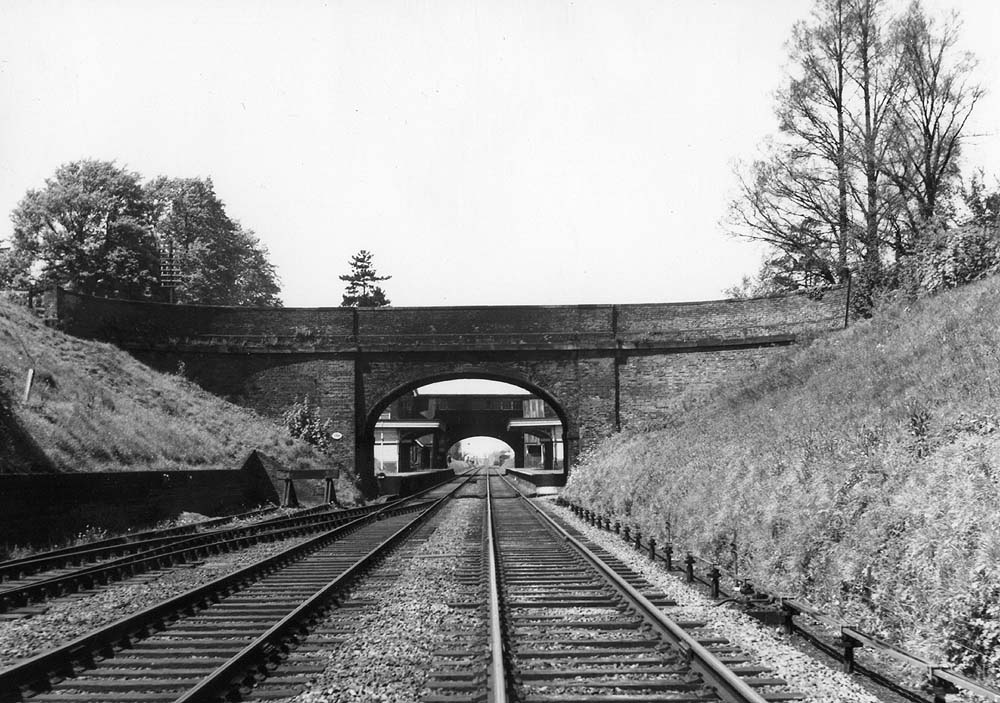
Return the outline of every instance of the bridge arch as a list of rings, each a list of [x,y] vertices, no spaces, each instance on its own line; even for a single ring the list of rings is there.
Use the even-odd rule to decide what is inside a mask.
[[[521,388],[533,396],[542,400],[555,414],[559,421],[563,438],[576,435],[578,425],[571,409],[551,392],[515,369],[491,367],[469,367],[456,370],[445,367],[435,372],[416,376],[378,391],[365,416],[363,427],[358,428],[357,434],[358,442],[357,450],[359,474],[363,482],[375,474],[376,468],[376,427],[383,414],[395,401],[420,388],[437,382],[459,380],[486,380],[497,381]],[[511,446],[516,431],[500,432],[485,434],[480,426],[462,426],[456,433],[448,434],[445,449],[459,441],[478,436],[490,436]],[[552,466],[565,472],[568,467],[568,457],[565,449],[557,466]],[[524,449],[522,441],[519,454],[523,458]]]
[[[492,445],[495,451],[501,451],[506,455],[508,459],[512,460],[516,450],[508,443],[491,436],[477,435],[473,435],[456,441],[451,444],[448,448],[448,455],[452,456],[452,451],[456,446],[461,445],[469,440],[481,440],[476,443],[482,445],[482,440],[491,440],[490,444]]]

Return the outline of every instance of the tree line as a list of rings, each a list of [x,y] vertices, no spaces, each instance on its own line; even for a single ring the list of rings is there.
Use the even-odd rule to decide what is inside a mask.
[[[0,253],[0,287],[39,290],[57,285],[89,295],[203,304],[280,306],[278,277],[265,249],[253,232],[229,216],[210,178],[173,178],[162,176],[144,182],[139,174],[107,161],[85,159],[61,165],[41,189],[29,190],[11,214],[14,229],[10,248]]]
[[[758,274],[728,292],[738,295],[755,295],[844,283],[853,275],[860,313],[865,311],[883,291],[915,286],[927,288],[956,283],[998,268],[997,214],[1000,209],[1000,190],[988,188],[982,172],[963,181],[959,166],[968,140],[967,123],[985,90],[975,79],[975,58],[958,46],[960,22],[956,13],[942,18],[931,17],[918,0],[892,16],[887,0],[816,0],[810,18],[795,24],[789,44],[789,75],[774,101],[779,128],[758,159],[738,167],[739,189],[730,206],[727,224],[731,234],[767,244],[769,254]]]

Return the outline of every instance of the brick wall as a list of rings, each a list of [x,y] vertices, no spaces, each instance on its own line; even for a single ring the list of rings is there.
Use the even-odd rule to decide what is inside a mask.
[[[649,355],[628,357],[620,367],[621,423],[623,428],[655,424],[676,407],[677,400],[683,393],[708,389],[731,374],[752,369],[781,348],[769,347],[752,347],[752,348]]]
[[[318,346],[324,349],[352,349],[354,314],[352,310],[341,308],[263,308],[185,305],[107,299],[80,295],[60,290],[56,296],[56,314],[60,327],[79,336],[114,342],[126,347],[153,348],[187,346],[223,346],[235,350],[245,347],[255,349],[294,346],[303,350]]]
[[[837,288],[827,292],[819,298],[813,298],[805,294],[796,294],[744,300],[732,300],[619,306],[618,328],[620,336],[626,339],[648,337],[674,337],[680,339],[740,339],[778,334],[784,335],[808,333],[842,326],[846,307],[846,288]]]
[[[175,350],[218,349],[227,352],[353,352],[477,351],[543,349],[581,350],[612,349],[619,345],[667,345],[674,343],[809,333],[841,326],[846,305],[846,290],[838,287],[817,298],[801,294],[755,299],[636,305],[443,307],[365,309],[325,308],[241,308],[160,304],[95,298],[59,291],[57,305],[59,325],[75,334],[115,342],[127,348]]]

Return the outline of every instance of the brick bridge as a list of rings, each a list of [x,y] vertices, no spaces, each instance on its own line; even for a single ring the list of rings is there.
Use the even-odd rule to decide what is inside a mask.
[[[182,361],[188,376],[210,391],[266,414],[277,415],[296,399],[307,395],[342,435],[340,462],[355,466],[368,487],[372,486],[374,426],[384,408],[402,394],[430,382],[460,378],[490,378],[521,386],[549,403],[562,421],[567,462],[614,431],[664,418],[680,394],[712,385],[729,372],[754,366],[775,349],[844,325],[848,293],[837,287],[817,298],[799,294],[757,299],[658,304],[553,306],[426,307],[367,309],[335,308],[244,308],[174,305],[93,298],[59,290],[55,309],[61,329],[76,335],[113,342],[157,369],[174,372]]]

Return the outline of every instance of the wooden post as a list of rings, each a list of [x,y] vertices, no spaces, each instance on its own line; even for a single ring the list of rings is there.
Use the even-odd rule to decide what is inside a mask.
[[[27,403],[29,399],[33,384],[35,373],[34,368],[30,368],[27,372],[26,382],[23,397],[23,402]]]
[[[299,505],[294,487],[292,478],[289,476],[284,479],[283,495],[282,502],[282,507],[299,507]]]
[[[859,643],[854,639],[842,633],[841,635],[843,646],[843,671],[846,673],[853,673],[855,665],[855,650]]]

